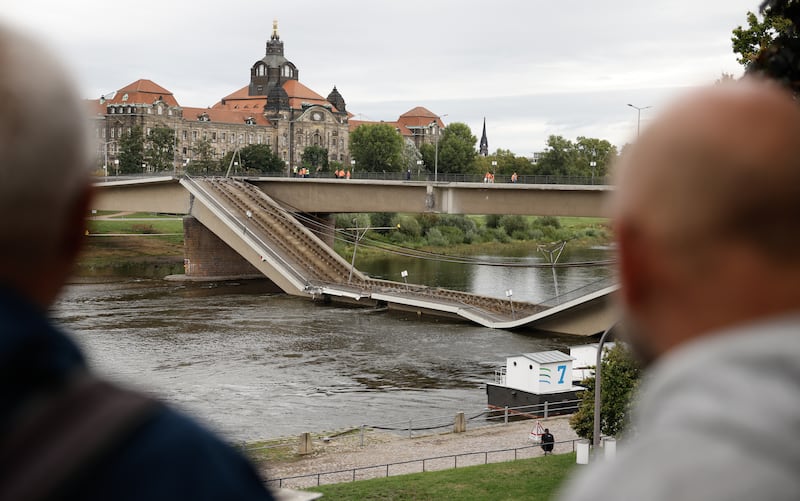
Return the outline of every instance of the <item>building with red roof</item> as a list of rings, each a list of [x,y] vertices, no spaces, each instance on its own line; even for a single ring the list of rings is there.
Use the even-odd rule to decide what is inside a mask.
[[[250,82],[207,108],[183,107],[169,90],[148,79],[140,79],[125,86],[112,94],[87,102],[98,140],[97,159],[98,166],[107,166],[110,174],[118,164],[121,138],[138,125],[147,136],[156,127],[168,127],[176,132],[172,170],[177,172],[195,158],[198,142],[203,141],[205,150],[209,146],[213,158],[221,158],[228,153],[251,144],[265,144],[286,163],[287,173],[300,166],[303,152],[308,146],[318,146],[327,149],[329,160],[349,165],[350,159],[348,148],[349,132],[359,125],[376,122],[352,120],[344,99],[336,87],[325,97],[299,82],[299,69],[284,56],[284,46],[274,22],[271,38],[266,42],[266,54],[250,67]],[[425,108],[417,107],[401,115],[393,125],[400,134],[418,147],[425,142],[433,143],[434,133],[444,125],[439,117]],[[145,163],[142,170],[146,172],[154,168]]]

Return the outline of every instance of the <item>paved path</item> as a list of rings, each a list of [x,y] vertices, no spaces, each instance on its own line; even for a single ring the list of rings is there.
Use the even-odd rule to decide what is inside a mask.
[[[386,464],[413,460],[407,464],[390,466],[389,475],[422,472],[422,459],[459,454],[476,453],[457,458],[458,467],[484,463],[514,460],[515,451],[499,452],[486,455],[485,451],[519,448],[526,448],[516,451],[519,459],[544,455],[540,447],[527,448],[532,445],[529,437],[530,431],[535,425],[535,420],[505,424],[477,427],[461,434],[445,433],[409,438],[385,432],[370,432],[366,434],[364,447],[360,447],[360,438],[358,433],[336,438],[327,443],[314,441],[314,453],[308,456],[271,463],[263,473],[266,478],[273,479],[302,475],[314,475],[310,477],[283,481],[283,487],[306,488],[317,484],[316,474],[342,470],[352,470],[340,474],[319,476],[321,484],[353,481],[352,469],[372,466],[376,467],[357,471],[355,475],[356,480],[386,476]],[[543,426],[549,428],[556,441],[555,453],[571,452],[573,448],[572,440],[579,438],[568,424],[568,416],[540,420]],[[454,457],[425,461],[425,471],[448,469],[454,467]]]

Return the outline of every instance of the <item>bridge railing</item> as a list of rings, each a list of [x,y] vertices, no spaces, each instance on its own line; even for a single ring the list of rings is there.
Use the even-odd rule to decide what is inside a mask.
[[[552,308],[580,298],[618,284],[618,277],[612,275],[592,282],[584,286],[553,297],[545,301],[538,303],[538,305],[547,308]]]
[[[543,175],[518,175],[517,184],[587,185],[605,186],[610,184],[610,179],[605,176],[565,176]],[[380,172],[358,171],[352,174],[351,179],[398,181],[433,182],[435,176],[430,173],[412,173],[410,179],[405,172]],[[484,183],[484,176],[479,174],[440,173],[436,178],[437,182],[444,183],[458,182],[475,183]],[[172,171],[150,173],[101,176],[96,176],[97,181],[115,181],[157,177],[172,177],[176,174]],[[236,177],[275,177],[279,178],[294,177],[286,174],[286,172],[264,172],[251,171],[244,173],[237,173]],[[335,179],[332,172],[323,172],[312,175],[309,179]],[[507,184],[511,183],[510,175],[503,175],[497,174],[494,184]],[[196,176],[224,176],[226,171],[210,171]]]

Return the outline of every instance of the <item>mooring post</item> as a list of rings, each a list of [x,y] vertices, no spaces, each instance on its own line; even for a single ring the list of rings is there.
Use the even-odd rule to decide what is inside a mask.
[[[465,415],[463,411],[456,413],[454,424],[454,433],[462,433],[467,431],[467,425]]]
[[[549,408],[549,403],[550,402],[546,401],[544,403],[544,416],[543,416],[545,419],[548,418]]]
[[[504,424],[508,425],[509,413],[509,407],[506,405],[504,408]]]
[[[313,448],[311,436],[310,432],[306,432],[299,435],[298,454],[303,455],[311,454],[313,452]]]
[[[364,447],[365,426],[365,425],[362,424],[360,428],[360,446],[363,447]]]

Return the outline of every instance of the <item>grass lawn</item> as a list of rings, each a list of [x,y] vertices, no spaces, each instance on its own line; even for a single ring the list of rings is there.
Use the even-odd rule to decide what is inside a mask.
[[[543,501],[552,499],[566,477],[575,466],[575,453],[568,453],[515,461],[432,472],[404,475],[317,487],[307,490],[324,493],[324,499],[349,500],[388,500],[392,501],[457,499],[464,501],[477,501],[520,500]]]
[[[180,220],[163,220],[155,219],[148,221],[128,221],[123,218],[118,220],[92,220],[86,221],[88,231],[92,234],[105,234],[109,233],[130,234],[148,234],[183,233],[183,222]]]

